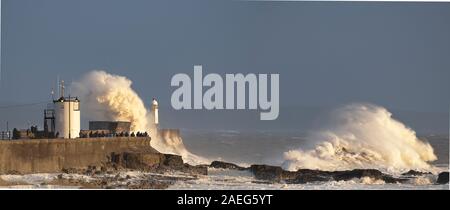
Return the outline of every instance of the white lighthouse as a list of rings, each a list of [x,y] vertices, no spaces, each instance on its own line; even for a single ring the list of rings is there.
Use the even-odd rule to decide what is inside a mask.
[[[80,102],[78,98],[66,97],[64,95],[64,81],[61,81],[60,88],[60,98],[53,101],[54,106],[55,120],[55,134],[59,138],[71,139],[79,137],[80,129]]]
[[[157,128],[159,123],[158,108],[158,103],[156,99],[154,98],[153,97],[152,103],[152,107],[151,107],[153,118],[152,122],[155,126]]]

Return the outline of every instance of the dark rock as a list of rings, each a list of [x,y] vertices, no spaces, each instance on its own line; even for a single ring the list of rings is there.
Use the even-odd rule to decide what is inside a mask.
[[[281,167],[264,165],[252,165],[249,170],[254,174],[256,179],[273,181],[274,182],[278,182],[283,181],[287,183],[304,184],[304,183],[324,181],[347,181],[353,179],[360,179],[364,177],[369,177],[375,179],[382,180],[387,183],[399,183],[407,181],[408,179],[395,178],[389,175],[385,174],[378,170],[374,169],[357,169],[345,171],[333,171],[335,172],[317,170],[301,169],[295,172],[285,171]]]
[[[273,184],[276,182],[264,180],[264,181],[257,180],[255,181],[251,181],[251,183],[258,184]]]
[[[313,182],[320,182],[329,181],[332,179],[328,176],[319,176],[311,174],[307,174],[299,176],[294,180],[292,181],[288,181],[288,183],[303,184]]]
[[[169,154],[163,154],[162,160],[159,168],[157,169],[161,172],[168,171],[166,170],[173,171],[179,171],[185,173],[187,173],[193,175],[207,175],[207,166],[203,166],[203,165],[196,166],[190,165],[184,162],[181,156],[177,155]]]
[[[353,169],[355,170],[348,171],[344,171],[330,172],[333,174],[332,176],[334,180],[339,181],[347,181],[356,178],[360,179],[364,177],[369,177],[374,179],[381,180],[387,183],[399,183],[407,181],[408,179],[395,178],[389,175],[385,174],[378,170],[374,169]]]
[[[196,166],[194,166],[184,163],[182,157],[178,155],[168,154],[161,154],[160,157],[159,164],[154,163],[151,167],[144,167],[147,171],[151,171],[157,173],[163,173],[169,171],[177,171],[190,174],[193,175],[207,175],[207,166],[202,165]],[[142,163],[138,163],[144,160],[137,160],[131,159],[127,161],[133,160],[131,161],[133,165],[140,164],[142,165]],[[126,164],[125,164],[127,169],[133,169],[142,170],[142,167],[140,168],[133,167],[129,165],[130,163]],[[124,165],[123,162],[122,165]]]
[[[294,172],[295,176],[295,179],[288,180],[288,182],[299,184],[302,184],[312,182],[327,181],[331,181],[332,179],[331,174],[330,172],[315,170],[303,169],[301,169],[296,172]]]
[[[168,154],[164,154],[163,157],[162,163],[163,165],[171,168],[172,169],[180,169],[184,167],[184,163],[182,157],[177,155]]]
[[[449,183],[449,172],[441,172],[438,176],[437,182],[435,183],[440,184],[445,184]]]
[[[277,166],[259,165],[252,165],[249,170],[254,174],[256,179],[267,180],[277,182],[284,181],[288,183],[296,183],[300,184],[305,183],[319,181],[327,181],[332,180],[331,173],[329,172],[315,170],[303,169],[299,170],[295,172],[287,171],[283,170],[282,168]]]
[[[380,171],[375,169],[353,169],[355,170],[347,171],[340,171],[332,172],[333,175],[332,176],[334,180],[339,181],[347,181],[356,178],[360,179],[360,178],[364,177],[368,177],[376,179],[382,179],[384,174]]]
[[[111,153],[110,160],[113,165],[115,165],[114,169],[117,170],[121,168],[131,169],[145,171],[149,171],[154,169],[161,164],[161,159],[164,159],[164,155],[160,153],[144,152],[140,152],[127,151],[129,152],[115,153]]]
[[[298,172],[287,171],[283,170],[281,175],[281,179],[286,180],[293,180],[297,178],[298,176]]]
[[[85,171],[84,174],[87,175],[93,175],[97,173],[97,168],[98,167],[94,166],[89,165]]]
[[[400,178],[396,178],[389,175],[384,175],[381,180],[382,180],[386,183],[403,183],[408,181],[410,179]]]
[[[431,174],[430,172],[424,172],[412,170],[409,171],[402,174],[404,176],[419,176]]]
[[[184,164],[184,168],[180,170],[185,173],[197,175],[206,175],[208,174],[208,170],[206,166],[198,165],[200,166],[193,166],[188,164]]]
[[[106,186],[108,185],[108,181],[106,180],[101,180],[100,185],[105,187]]]
[[[250,171],[254,174],[256,179],[266,180],[270,180],[278,182],[282,180],[283,169],[282,168],[277,166],[261,165],[251,165],[250,167]]]
[[[243,167],[242,167],[232,163],[230,163],[219,161],[213,161],[209,166],[209,167],[216,168],[226,169],[239,170],[243,170],[248,169]]]

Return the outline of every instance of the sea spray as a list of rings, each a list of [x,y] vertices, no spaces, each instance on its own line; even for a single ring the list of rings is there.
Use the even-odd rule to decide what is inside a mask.
[[[131,88],[132,82],[125,77],[121,76],[108,74],[104,71],[91,71],[83,76],[82,79],[76,82],[72,83],[72,93],[80,97],[83,111],[82,112],[83,116],[90,120],[124,121],[128,121],[131,122],[131,131],[135,132],[140,131],[146,131],[148,127],[148,121],[146,117],[148,112],[143,102],[136,92]]]
[[[146,108],[144,102],[132,88],[132,81],[123,76],[110,74],[101,70],[94,70],[86,74],[78,81],[72,83],[72,94],[80,97],[82,108],[82,116],[88,120],[124,121],[131,121],[131,131],[136,132],[149,132],[152,139],[151,143],[154,148],[164,153],[171,153],[181,155],[185,161],[192,163],[204,162],[205,160],[191,153],[186,149],[180,136],[170,135],[155,135],[158,131],[151,122],[152,114],[150,110]]]
[[[179,130],[175,129],[163,129],[158,132],[157,141],[152,141],[152,146],[159,151],[163,153],[172,154],[177,154],[182,156],[183,160],[191,164],[196,165],[210,163],[211,161],[199,156],[195,155],[188,151],[183,143],[183,140],[180,135]]]
[[[285,160],[283,167],[289,170],[296,170],[302,168],[329,170],[333,171],[360,168],[374,168],[394,172],[410,169],[427,170],[432,170],[432,167],[428,163],[437,159],[430,144],[422,141],[417,138],[415,132],[400,122],[392,118],[392,114],[385,108],[370,104],[350,104],[332,112],[331,117],[328,123],[324,124],[323,128],[312,134],[308,137],[309,146],[301,149],[288,151],[284,154]]]

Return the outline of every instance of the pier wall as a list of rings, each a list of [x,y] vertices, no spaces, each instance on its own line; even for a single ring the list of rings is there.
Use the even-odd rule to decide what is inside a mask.
[[[160,153],[153,149],[150,145],[150,138],[146,137],[122,137],[118,138],[93,138],[71,139],[50,139],[28,140],[22,140],[0,141],[0,174],[16,172],[23,173],[52,173],[59,172],[65,168],[84,168],[88,166],[101,166],[110,160],[111,153],[118,153],[130,151],[144,151],[148,154],[160,155]]]

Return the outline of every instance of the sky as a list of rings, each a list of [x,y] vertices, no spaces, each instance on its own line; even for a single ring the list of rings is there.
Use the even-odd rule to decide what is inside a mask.
[[[128,77],[133,81],[133,87],[148,106],[154,96],[159,99],[162,124],[167,127],[218,129],[305,129],[324,110],[355,102],[369,102],[385,107],[413,128],[426,132],[448,132],[448,116],[450,101],[450,3],[428,3],[282,2],[226,1],[72,0],[3,0],[1,8],[2,24],[1,36],[0,131],[7,120],[13,126],[27,126],[31,124],[41,124],[43,104],[11,108],[5,106],[37,103],[50,100],[50,92],[59,77],[70,83],[91,70],[98,69]],[[170,85],[170,78],[177,73],[193,74],[193,65],[203,64],[203,73],[231,73],[280,73],[280,118],[272,122],[259,122],[259,112],[239,111],[174,111],[170,105],[170,97],[174,89]]]

